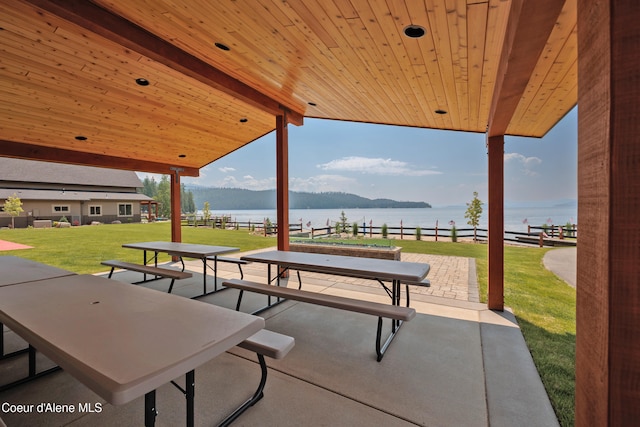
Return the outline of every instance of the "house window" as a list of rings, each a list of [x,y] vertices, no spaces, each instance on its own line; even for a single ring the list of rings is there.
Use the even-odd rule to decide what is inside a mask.
[[[118,216],[124,217],[125,216],[133,216],[133,211],[132,204],[118,204]]]
[[[52,209],[53,213],[62,213],[62,214],[71,212],[70,211],[70,206],[68,205],[53,205]]]
[[[90,205],[89,208],[89,216],[101,216],[101,206],[99,205]]]

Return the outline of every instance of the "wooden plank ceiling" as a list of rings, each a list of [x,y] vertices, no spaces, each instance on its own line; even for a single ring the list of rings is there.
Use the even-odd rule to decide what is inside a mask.
[[[510,114],[503,116],[505,134],[541,137],[575,105],[577,98],[576,0],[552,0],[559,8],[538,8],[532,31],[538,31],[538,51],[527,44],[528,37],[508,39],[511,0],[254,0],[250,1],[136,0],[0,0],[0,155],[93,164],[163,173],[180,166],[187,175],[197,175],[198,169],[275,129],[275,115],[286,111],[290,123],[299,124],[307,117],[486,133],[496,111],[495,102],[512,97]],[[513,77],[524,83],[515,95],[501,91],[504,80]],[[403,31],[409,25],[424,27],[424,37],[408,38]],[[531,63],[530,68],[509,65],[524,57]],[[538,0],[513,0],[513,4],[530,3]],[[149,83],[146,87],[135,83],[141,77]]]

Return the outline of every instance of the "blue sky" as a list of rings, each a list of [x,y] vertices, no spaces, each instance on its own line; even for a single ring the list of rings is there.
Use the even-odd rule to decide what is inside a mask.
[[[484,134],[456,132],[311,119],[305,119],[304,126],[289,125],[289,164],[290,190],[313,192],[338,191],[353,193],[370,198],[388,198],[405,201],[424,201],[436,206],[462,205],[472,199],[474,190],[478,192],[481,200],[487,201],[487,158]],[[549,204],[577,198],[577,109],[574,109],[543,138],[507,137],[505,143],[505,201],[516,204]],[[232,187],[259,190],[275,188],[275,131],[203,168],[199,178],[184,177],[181,182],[216,187]]]

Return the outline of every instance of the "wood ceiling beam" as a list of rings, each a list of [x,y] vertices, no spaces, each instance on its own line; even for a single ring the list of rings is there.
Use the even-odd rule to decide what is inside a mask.
[[[61,163],[100,167],[125,170],[130,170],[169,175],[174,175],[177,166],[182,176],[191,176],[195,177],[199,176],[199,169],[191,167],[186,167],[155,162],[132,159],[77,151],[4,140],[0,140],[0,156],[32,160],[47,161]]]
[[[537,63],[564,6],[565,0],[512,0],[501,57],[488,120],[487,132],[489,137],[504,135],[512,119]]]
[[[270,97],[227,74],[208,63],[192,55],[133,23],[111,12],[85,0],[25,0],[26,2],[120,45],[134,51],[210,86],[215,89],[232,96],[246,103],[275,116],[281,115],[286,111],[289,122],[295,125],[302,125],[304,115],[289,106],[285,106]]]

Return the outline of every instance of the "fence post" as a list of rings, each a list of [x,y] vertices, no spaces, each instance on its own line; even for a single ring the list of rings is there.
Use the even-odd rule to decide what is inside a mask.
[[[435,232],[435,240],[437,243],[438,239],[438,226],[436,223]]]
[[[539,235],[539,247],[541,247],[542,248],[544,244],[544,232],[541,232]]]

